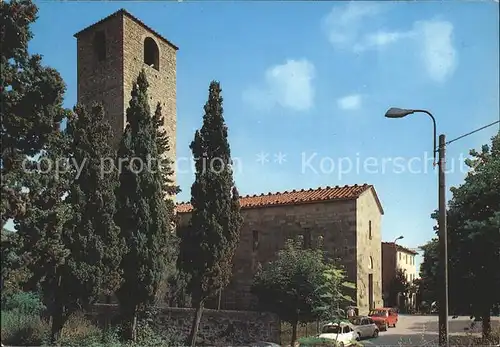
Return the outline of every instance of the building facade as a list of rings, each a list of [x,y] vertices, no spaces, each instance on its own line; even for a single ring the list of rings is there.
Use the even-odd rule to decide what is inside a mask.
[[[244,219],[240,242],[235,255],[232,282],[224,291],[221,299],[222,309],[251,309],[256,303],[256,299],[249,293],[253,278],[259,264],[264,264],[274,259],[278,250],[282,249],[287,239],[301,237],[306,247],[323,247],[330,256],[341,260],[348,274],[348,280],[356,284],[356,289],[352,294],[361,313],[367,313],[368,308],[382,305],[381,219],[383,210],[373,186],[365,185],[322,188],[242,197],[241,202]],[[114,146],[118,145],[127,122],[126,113],[132,88],[140,71],[144,69],[149,83],[148,92],[152,114],[159,102],[165,119],[164,126],[170,139],[171,150],[169,156],[176,159],[176,57],[177,47],[125,10],[120,10],[77,33],[77,52],[78,101],[87,107],[96,102],[102,103],[114,133],[110,140]],[[191,208],[189,204],[178,204],[177,209],[181,225],[188,225]]]
[[[239,244],[235,254],[232,281],[221,295],[221,309],[253,309],[257,299],[251,295],[250,290],[253,279],[259,264],[263,265],[275,258],[278,251],[283,248],[287,239],[295,239],[301,237],[305,247],[322,247],[330,257],[339,259],[346,269],[349,281],[356,284],[356,289],[352,294],[361,315],[368,312],[369,308],[382,305],[381,240],[381,220],[383,209],[372,185],[342,186],[247,196],[240,199],[244,219]],[[178,204],[177,209],[181,226],[185,226],[189,223],[191,208],[190,204]]]
[[[149,85],[148,93],[151,112],[154,113],[157,104],[160,103],[165,121],[163,125],[170,139],[170,152],[171,160],[175,159],[176,153],[176,57],[177,47],[131,14],[122,9],[73,35],[77,38],[77,68],[78,102],[88,106],[95,102],[101,102],[104,106],[107,118],[113,130],[113,138],[109,140],[117,147],[127,123],[126,113],[131,97],[132,88],[141,70],[145,71]]]
[[[399,245],[395,242],[382,242],[382,279],[383,295],[386,302],[388,299],[391,285],[396,275],[398,270],[402,270],[405,272],[406,280],[411,284],[418,276],[417,266],[415,264],[415,257],[418,253],[411,249]],[[409,298],[410,304],[411,304],[414,298]]]

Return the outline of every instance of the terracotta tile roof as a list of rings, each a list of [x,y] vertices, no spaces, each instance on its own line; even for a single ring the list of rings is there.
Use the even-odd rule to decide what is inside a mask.
[[[93,27],[110,19],[116,16],[124,15],[131,19],[144,28],[149,31],[169,45],[176,50],[180,49],[171,42],[154,30],[148,26],[143,22],[139,19],[124,9],[121,9],[108,16],[89,26],[75,34],[74,33],[74,37],[78,37],[81,34],[87,31]]]
[[[406,247],[402,246],[398,244],[396,244],[396,247],[398,251],[404,252],[410,254],[417,255],[418,253],[417,251],[410,249]],[[394,247],[394,242],[382,242],[383,245],[387,245],[393,247]]]
[[[265,207],[300,204],[342,200],[350,200],[357,199],[363,192],[373,189],[372,185],[365,184],[361,185],[328,187],[305,190],[296,190],[281,192],[256,195],[248,195],[240,198],[240,202],[242,209]],[[178,213],[190,213],[192,209],[191,203],[178,203],[176,209]],[[376,200],[383,215],[383,210],[376,194],[374,190]]]

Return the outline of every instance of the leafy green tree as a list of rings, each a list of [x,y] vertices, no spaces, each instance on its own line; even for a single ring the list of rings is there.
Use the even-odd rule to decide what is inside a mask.
[[[337,308],[334,299],[340,299],[336,287],[333,292],[329,290],[333,284],[333,280],[340,280],[336,277],[332,279],[332,283],[328,283],[328,279],[339,274],[331,269],[324,261],[323,253],[319,250],[311,249],[303,249],[298,242],[289,240],[286,244],[284,249],[278,252],[276,260],[264,265],[262,269],[256,273],[251,291],[258,299],[258,304],[261,309],[277,314],[281,320],[292,324],[292,346],[297,338],[297,327],[299,322],[304,323],[314,321],[320,313],[327,315]],[[328,305],[333,304],[333,310],[330,306],[320,312],[319,307],[325,306],[327,298],[331,300]]]
[[[165,183],[159,169],[158,159],[161,154],[158,149],[156,131],[148,102],[146,72],[141,71],[131,93],[131,98],[127,112],[127,125],[119,146],[117,163],[119,170],[119,186],[117,190],[117,213],[115,219],[121,230],[121,237],[125,240],[126,248],[121,264],[124,281],[117,293],[124,319],[127,324],[127,338],[136,340],[137,315],[156,302],[158,292],[161,286],[168,278],[166,269],[175,265],[172,243],[174,224],[174,204],[172,199],[165,199],[165,193],[161,190]]]
[[[22,216],[26,210],[26,204],[29,194],[22,189],[23,177],[27,174],[23,166],[24,161],[38,154],[46,148],[52,136],[58,136],[60,122],[66,117],[67,113],[62,107],[65,85],[58,72],[51,68],[42,66],[41,55],[33,55],[28,52],[29,42],[33,36],[31,26],[37,19],[37,8],[33,2],[25,0],[0,1],[1,43],[0,58],[0,133],[2,146],[1,153],[1,201],[0,205],[1,223],[2,228],[9,219]]]
[[[500,175],[500,133],[493,137],[491,146],[484,145],[479,153],[474,150],[470,151],[471,158],[466,160],[466,164],[470,169],[463,183],[459,187],[451,188],[452,196],[447,213],[449,290],[449,303],[450,311],[461,314],[468,314],[483,321],[483,337],[488,338],[491,333],[491,322],[490,313],[493,308],[500,303],[500,273],[498,269],[500,265]],[[439,280],[438,272],[439,262],[437,242],[433,240],[427,247],[421,274],[425,289],[432,293],[438,292]],[[438,217],[436,210],[431,217],[437,221]]]
[[[418,284],[419,301],[426,304],[429,308],[432,303],[438,300],[438,276],[439,272],[438,265],[438,254],[439,250],[437,237],[432,239],[420,248],[423,252],[423,260],[421,264],[419,273],[420,277]]]
[[[20,252],[31,275],[25,286],[27,290],[41,292],[43,301],[52,320],[52,330],[51,334],[53,344],[57,339],[64,320],[65,310],[75,310],[77,303],[65,293],[66,287],[65,280],[72,249],[68,248],[68,240],[71,236],[66,227],[72,213],[71,205],[65,201],[72,178],[71,169],[66,157],[69,149],[69,137],[64,133],[59,133],[57,137],[52,139],[46,149],[41,155],[38,162],[29,166],[29,175],[25,175],[22,184],[28,192],[25,215],[19,216],[14,220],[17,231],[22,242]]]
[[[344,306],[345,307],[355,302],[351,296],[346,293],[356,288],[355,284],[347,281],[347,276],[345,270],[330,265],[323,273],[324,283],[319,287],[320,299],[316,305],[315,310],[318,314],[320,319],[324,321],[337,322],[344,320],[345,316]]]
[[[24,285],[27,281],[30,275],[21,252],[22,243],[18,233],[6,229],[2,229],[1,234],[1,296],[2,306],[6,299],[22,291]]]
[[[188,275],[190,280],[189,289],[196,311],[189,339],[192,347],[195,345],[197,332],[205,301],[216,294],[229,284],[232,273],[232,266],[234,254],[238,244],[242,219],[240,212],[239,195],[233,180],[232,164],[229,144],[227,138],[228,132],[223,115],[221,89],[218,82],[212,81],[209,88],[209,96],[204,108],[205,113],[201,130],[196,131],[194,139],[190,146],[195,162],[195,180],[191,189],[191,202],[193,209],[189,227],[181,234],[179,268]]]
[[[390,284],[389,289],[389,306],[395,306],[400,305],[403,310],[405,309],[405,302],[404,298],[406,298],[409,292],[410,287],[410,283],[408,283],[406,276],[406,271],[402,269],[397,269],[396,273]],[[402,298],[398,303],[398,297]]]
[[[450,287],[455,283],[454,297],[470,307],[460,307],[469,310],[471,315],[482,319],[483,335],[487,339],[491,334],[491,323],[490,313],[494,306],[500,303],[500,262],[500,133],[493,137],[491,146],[484,145],[480,153],[474,150],[470,151],[471,158],[465,160],[470,170],[461,186],[451,189],[453,196],[449,203],[448,220],[448,228],[451,265]]]

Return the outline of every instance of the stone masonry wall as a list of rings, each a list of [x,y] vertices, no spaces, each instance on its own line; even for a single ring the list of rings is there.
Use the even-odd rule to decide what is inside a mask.
[[[259,341],[264,341],[280,343],[280,322],[277,316],[269,313],[252,312],[244,311],[221,311],[205,309],[203,313],[199,331],[197,345],[202,346],[240,346]],[[184,337],[188,337],[194,315],[193,309],[163,307],[159,309],[159,316],[155,321],[157,330],[161,332],[174,330]],[[93,312],[89,315],[101,324],[111,321],[118,316],[118,310],[116,305],[104,305],[95,305]]]
[[[383,306],[382,295],[382,274],[381,269],[382,265],[381,242],[381,212],[377,204],[373,190],[368,190],[361,195],[357,200],[356,204],[357,208],[357,262],[357,301],[360,314],[367,314],[369,310],[369,275],[373,275],[373,288],[372,286],[373,299],[372,306],[375,307]]]
[[[124,111],[123,115],[125,118],[125,111],[128,107],[132,88],[141,70],[144,69],[149,83],[148,95],[150,99],[149,104],[153,115],[158,102],[160,102],[165,121],[164,126],[170,139],[170,149],[169,156],[172,160],[176,160],[176,49],[162,39],[147,30],[129,17],[124,16],[124,44],[123,49],[124,55],[123,68],[124,97],[122,105]],[[144,42],[147,37],[153,38],[159,49],[159,71],[145,64],[144,61]],[[171,179],[176,179],[175,174]]]
[[[253,309],[257,299],[251,295],[250,288],[258,263],[265,264],[275,258],[277,252],[282,249],[287,239],[302,235],[306,238],[309,231],[311,247],[317,247],[320,236],[323,236],[323,248],[328,252],[330,256],[338,258],[345,267],[348,273],[349,281],[356,283],[357,274],[356,237],[356,201],[337,201],[331,202],[304,204],[296,205],[243,209],[244,223],[241,231],[240,242],[234,257],[233,278],[230,284],[223,292],[221,300],[221,307],[228,309]],[[189,213],[184,213],[180,215],[180,225],[186,225],[189,220]],[[254,247],[254,235],[258,239]],[[353,298],[356,298],[356,293],[352,292]]]
[[[77,38],[77,97],[79,102],[89,107],[94,102],[102,102],[104,106],[107,118],[114,132],[113,139],[109,139],[116,145],[121,137],[124,128],[123,107],[123,20],[121,16],[114,16],[107,21],[97,24],[90,30],[80,33]],[[95,52],[94,41],[95,34],[100,31],[104,32],[105,37],[106,57],[105,61],[99,61]]]

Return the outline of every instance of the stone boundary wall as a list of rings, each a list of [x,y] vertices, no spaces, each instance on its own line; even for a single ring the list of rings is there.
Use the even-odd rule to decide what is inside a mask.
[[[280,343],[280,320],[275,314],[249,311],[236,311],[204,309],[199,329],[198,336],[197,346],[243,346],[253,342],[262,341]],[[156,328],[160,331],[171,331],[174,329],[184,336],[188,337],[194,316],[195,310],[191,308],[158,307],[158,318],[156,322]],[[117,305],[109,304],[98,304],[93,307],[91,314],[89,314],[92,319],[97,321],[102,325],[116,320],[119,312]]]

